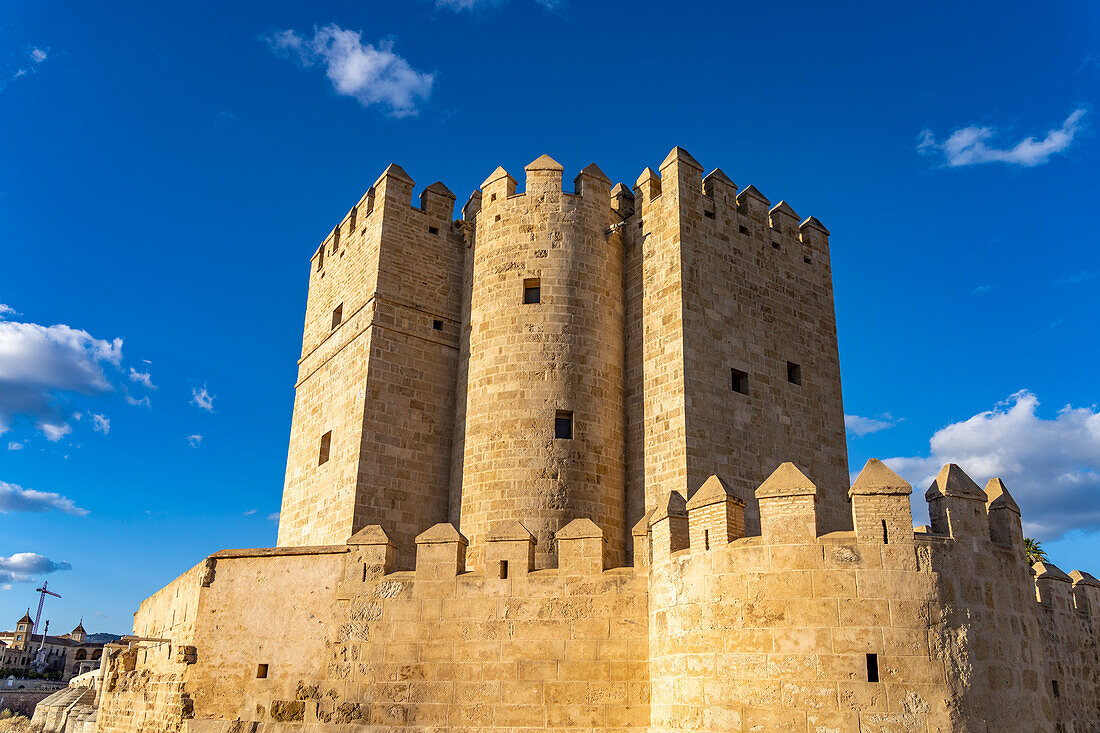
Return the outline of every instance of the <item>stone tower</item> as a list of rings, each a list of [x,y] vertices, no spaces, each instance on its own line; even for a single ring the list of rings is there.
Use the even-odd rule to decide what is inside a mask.
[[[367,525],[381,524],[399,549],[398,564],[411,568],[415,536],[448,518],[468,537],[471,563],[479,562],[486,532],[496,522],[518,520],[536,537],[536,566],[556,565],[556,531],[577,517],[591,518],[605,530],[609,562],[627,561],[631,553],[626,531],[672,490],[686,498],[711,475],[719,476],[744,503],[746,531],[760,531],[755,487],[782,461],[792,460],[819,483],[817,519],[822,531],[851,528],[845,440],[827,230],[812,216],[801,222],[787,202],[773,205],[753,185],[741,190],[718,168],[709,174],[685,151],[676,147],[656,170],[646,169],[631,189],[611,183],[595,164],[580,172],[571,191],[562,190],[563,167],[546,155],[526,167],[525,191],[499,167],[463,207],[463,220],[452,221],[455,198],[441,183],[430,184],[412,206],[413,179],[392,164],[312,257],[308,301],[279,534],[279,546],[337,545]]]
[[[459,526],[471,541],[471,559],[475,563],[487,529],[505,515],[519,517],[536,538],[536,563],[541,567],[556,563],[555,532],[574,518],[589,516],[606,529],[613,558],[620,562],[625,545],[625,446],[623,252],[619,236],[607,234],[613,222],[609,179],[593,164],[576,177],[576,193],[562,192],[563,166],[545,155],[526,167],[526,192],[516,196],[516,182],[500,167],[483,184],[473,251],[468,376]]]

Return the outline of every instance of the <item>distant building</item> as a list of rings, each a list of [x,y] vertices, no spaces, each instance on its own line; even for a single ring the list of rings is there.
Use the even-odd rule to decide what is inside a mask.
[[[28,611],[16,624],[15,631],[0,631],[0,672],[3,676],[25,674],[34,671],[60,671],[62,682],[98,667],[104,646],[102,642],[88,641],[82,622],[68,634],[60,636],[32,633],[33,623]],[[41,657],[41,664],[36,666],[35,661]]]

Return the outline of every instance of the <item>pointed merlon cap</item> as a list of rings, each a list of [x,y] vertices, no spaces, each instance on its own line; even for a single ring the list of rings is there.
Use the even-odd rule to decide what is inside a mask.
[[[479,188],[483,189],[502,178],[510,178],[514,181],[515,180],[503,167],[498,166],[485,180]]]
[[[76,636],[74,635],[82,634],[86,635],[86,632],[82,624],[82,618],[75,629],[74,628],[70,634]]]
[[[986,485],[984,490],[987,498],[987,502],[989,510],[1002,509],[1009,509],[1019,516],[1021,512],[1018,506],[1009,492],[1003,481],[999,478],[992,478]]]
[[[757,499],[807,495],[817,495],[817,486],[807,477],[792,462],[784,462],[756,489],[755,494]]]
[[[770,206],[770,202],[754,185],[750,184],[737,195],[737,200],[740,201],[744,198],[752,198],[762,202],[766,205]]]
[[[468,545],[468,539],[463,535],[450,523],[439,523],[420,534],[415,539],[416,544],[431,544],[452,543],[457,542],[463,545]]]
[[[634,187],[638,188],[651,181],[656,180],[657,185],[660,186],[660,175],[651,168],[650,167],[646,167],[639,176],[635,183]]]
[[[703,168],[688,152],[681,147],[677,146],[671,150],[659,167],[661,169],[675,162],[679,162],[702,172]]]
[[[645,537],[648,533],[648,529],[651,524],[651,520],[654,510],[650,510],[645,513],[641,519],[633,525],[631,533],[632,537]]]
[[[743,500],[736,496],[728,484],[716,475],[711,475],[687,502],[686,507],[689,511],[703,507],[732,500],[736,503],[744,505]]]
[[[925,494],[925,498],[929,501],[943,497],[952,497],[970,499],[985,502],[987,497],[980,487],[956,464],[947,464],[942,469]]]
[[[630,199],[634,199],[633,191],[622,183],[617,183],[611,190],[611,195],[614,197],[622,196]]]
[[[1069,574],[1069,576],[1075,585],[1084,585],[1096,587],[1100,587],[1100,580],[1085,571],[1075,570]]]
[[[525,171],[564,171],[563,166],[547,154],[544,154],[525,166]]]
[[[777,213],[781,213],[791,217],[796,221],[800,218],[798,215],[788,203],[784,200],[782,200],[768,211],[773,215]]]
[[[594,522],[588,518],[576,518],[555,533],[555,537],[558,541],[565,540],[588,539],[604,538],[603,530]]]
[[[1036,574],[1036,580],[1044,579],[1055,580],[1070,583],[1072,583],[1072,579],[1057,567],[1051,563],[1039,561],[1032,566]]]
[[[601,169],[593,162],[581,170],[578,177],[584,176],[594,178],[602,181],[610,185],[611,181]]]
[[[376,187],[384,178],[391,177],[403,181],[409,184],[414,184],[413,180],[402,167],[392,162],[379,177],[374,184]]]
[[[353,535],[347,541],[346,545],[393,545],[392,541],[380,525],[367,525]]]
[[[446,185],[439,181],[435,182],[426,187],[425,192],[432,192],[454,200],[457,197],[450,191]]]
[[[799,225],[799,229],[814,229],[829,237],[830,233],[824,225],[814,216],[810,216]]]
[[[911,485],[894,472],[880,460],[873,459],[868,460],[848,492],[849,497],[856,495],[909,495],[913,492]]]
[[[658,522],[671,517],[687,518],[686,501],[680,493],[673,491],[665,495],[652,512],[650,518],[650,526]]]
[[[719,181],[736,189],[736,185],[720,168],[716,168],[704,177],[704,181]]]
[[[17,625],[27,623],[34,623],[33,622],[29,615],[29,607],[24,616],[17,623]]]
[[[513,520],[496,523],[486,534],[486,541],[527,541],[533,543],[537,542],[535,536],[526,529],[519,521]]]

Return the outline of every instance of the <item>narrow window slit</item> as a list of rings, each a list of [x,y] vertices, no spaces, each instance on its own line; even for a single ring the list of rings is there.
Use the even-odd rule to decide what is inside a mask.
[[[269,664],[258,664],[256,672],[256,679],[266,679],[268,676]]]
[[[573,411],[557,411],[555,415],[555,439],[573,439]]]
[[[499,577],[502,579],[508,579],[508,560],[501,560],[499,564]]]
[[[732,390],[741,394],[748,394],[748,376],[746,372],[731,367],[731,388]]]
[[[874,683],[880,682],[879,681],[878,655],[873,653],[866,654],[867,674],[867,681]]]
[[[889,544],[887,523],[885,519],[883,519],[882,524],[883,540],[884,544]]]
[[[328,461],[330,456],[331,438],[332,432],[330,430],[321,436],[319,451],[318,465],[322,465]]]

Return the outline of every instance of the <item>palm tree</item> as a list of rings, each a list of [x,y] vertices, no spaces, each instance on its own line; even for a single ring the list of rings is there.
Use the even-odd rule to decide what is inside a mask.
[[[1028,563],[1033,566],[1034,563],[1047,560],[1046,554],[1042,547],[1040,542],[1030,537],[1025,537],[1024,542],[1024,547]]]

